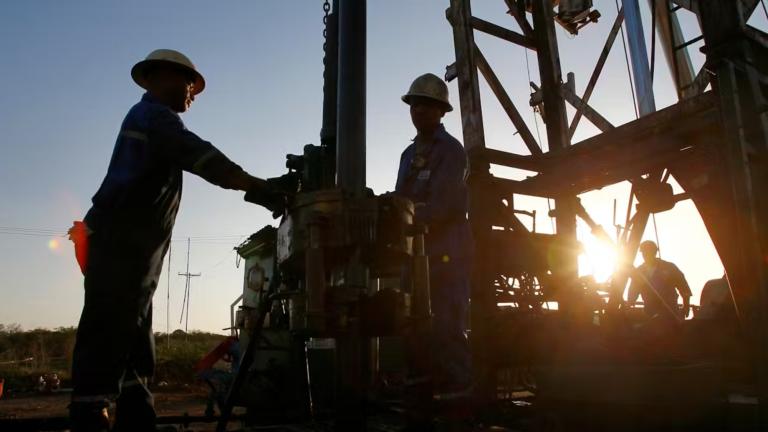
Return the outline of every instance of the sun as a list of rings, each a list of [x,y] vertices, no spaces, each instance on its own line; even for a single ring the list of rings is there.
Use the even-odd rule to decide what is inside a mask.
[[[579,270],[581,275],[592,275],[597,283],[602,283],[608,281],[614,272],[616,266],[618,254],[615,246],[604,240],[599,239],[589,233],[581,236],[581,242],[584,247],[583,253],[579,257]]]

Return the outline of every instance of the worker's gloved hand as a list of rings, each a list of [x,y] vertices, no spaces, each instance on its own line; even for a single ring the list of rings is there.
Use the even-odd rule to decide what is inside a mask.
[[[69,238],[74,244],[76,259],[80,268],[82,273],[85,274],[87,267],[88,250],[89,240],[88,238],[93,232],[83,221],[74,221],[72,226],[68,231]]]
[[[691,311],[691,306],[689,305],[684,305],[681,309],[680,314],[682,319],[684,320],[687,318]]]
[[[286,200],[286,196],[276,188],[272,186],[265,180],[254,177],[245,195],[244,200],[264,207],[271,211],[274,218],[278,218],[285,212]]]

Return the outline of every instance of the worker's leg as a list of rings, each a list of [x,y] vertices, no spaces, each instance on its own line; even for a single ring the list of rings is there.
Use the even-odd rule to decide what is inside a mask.
[[[432,404],[433,384],[432,380],[433,370],[430,359],[431,321],[429,317],[413,317],[404,335],[405,351],[408,368],[404,391],[405,416],[407,423],[405,431],[429,431],[434,429]],[[408,265],[404,270],[402,276],[404,291],[413,294],[411,284],[412,269]]]
[[[72,367],[73,391],[70,412],[73,431],[95,431],[102,430],[93,426],[102,422],[103,418],[100,414],[120,393],[121,382],[132,361],[132,357],[138,342],[137,334],[142,328],[145,332],[147,323],[141,320],[149,306],[159,270],[153,267],[151,258],[154,254],[145,252],[144,243],[126,241],[124,236],[111,235],[105,232],[92,234],[90,241],[88,265],[85,276],[85,303],[78,328]]]
[[[147,386],[154,372],[155,358],[155,352],[154,335],[152,331],[152,310],[150,302],[149,307],[143,310],[135,341],[129,365],[121,385],[121,391],[116,404],[116,412],[115,431],[125,432],[140,430],[155,430],[156,416],[153,397]]]
[[[116,402],[116,415],[114,431],[118,432],[141,431],[155,431],[156,416],[154,408],[154,400],[152,395],[147,386],[149,380],[145,377],[141,376],[134,372],[127,374],[122,386],[121,392]]]
[[[471,389],[472,382],[470,349],[465,332],[466,328],[469,297],[469,266],[466,259],[454,258],[430,263],[431,268],[430,275],[432,313],[433,317],[432,330],[432,352],[437,354],[434,358],[436,396],[445,398],[456,397],[466,397]]]

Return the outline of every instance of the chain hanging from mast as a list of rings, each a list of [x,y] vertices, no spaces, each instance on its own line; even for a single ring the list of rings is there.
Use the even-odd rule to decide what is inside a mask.
[[[325,66],[327,59],[327,39],[328,19],[331,7],[329,0],[325,0],[323,4],[323,13],[324,11],[323,22],[324,27],[323,30],[323,40],[324,38],[323,47],[324,56],[323,59],[323,63]]]

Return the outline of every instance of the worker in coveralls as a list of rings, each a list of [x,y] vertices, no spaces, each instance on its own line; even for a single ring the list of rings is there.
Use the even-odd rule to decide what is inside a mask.
[[[432,321],[431,346],[422,345],[421,349],[429,349],[432,354],[431,376],[411,376],[408,383],[413,387],[429,388],[434,399],[443,401],[467,399],[471,396],[472,383],[470,351],[466,335],[469,294],[469,281],[473,248],[473,242],[467,218],[468,204],[467,176],[468,172],[468,160],[463,145],[447,132],[441,122],[444,114],[453,110],[448,98],[448,87],[437,75],[425,74],[415,79],[402,100],[410,106],[410,115],[417,132],[416,136],[401,156],[395,192],[411,200],[415,206],[415,223],[429,226],[425,241],[426,253],[429,257]],[[421,355],[411,351],[411,358]]]
[[[155,415],[152,396],[147,387],[147,381],[153,374],[155,354],[152,326],[152,300],[169,243],[182,192],[182,171],[189,171],[222,188],[247,191],[260,197],[258,203],[276,209],[281,197],[270,192],[265,181],[251,176],[213,146],[187,129],[178,114],[186,111],[205,85],[204,79],[189,59],[177,51],[161,49],[154,51],[144,60],[136,64],[131,71],[132,79],[147,91],[138,103],[131,108],[121,126],[106,176],[92,200],[92,206],[82,222],[76,222],[70,231],[84,276],[85,301],[77,332],[72,369],[73,390],[70,408],[71,431],[109,431],[109,421],[106,408],[116,400],[115,431],[155,431]]]
[[[639,248],[645,262],[634,270],[629,291],[629,301],[631,305],[637,301],[638,296],[642,296],[644,304],[644,312],[650,317],[681,320],[688,316],[690,309],[691,290],[683,274],[675,264],[658,258],[658,246],[652,241],[643,241]],[[683,302],[682,308],[678,308],[678,292]]]

